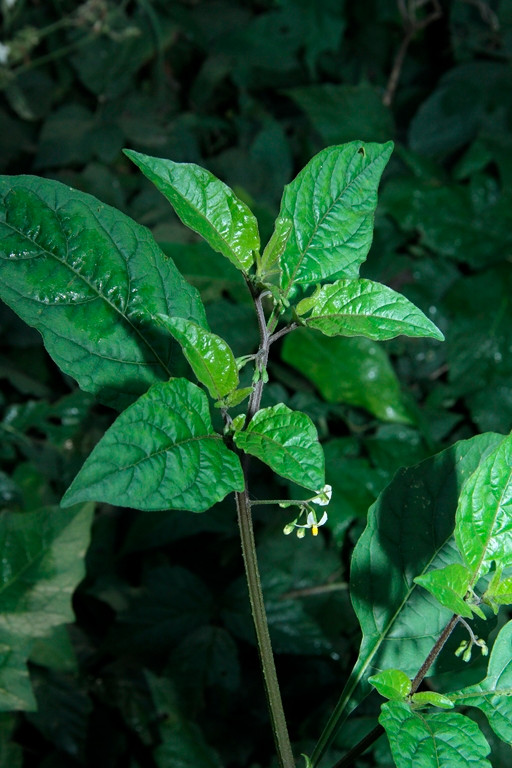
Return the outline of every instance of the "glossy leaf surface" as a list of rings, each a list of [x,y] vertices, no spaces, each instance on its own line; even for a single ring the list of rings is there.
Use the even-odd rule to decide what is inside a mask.
[[[473,618],[473,613],[467,603],[463,599],[469,587],[472,577],[472,572],[466,567],[459,563],[453,563],[443,568],[429,571],[421,576],[415,578],[415,582],[426,589],[444,606],[448,608],[454,613],[467,618]]]
[[[491,768],[491,764],[486,758],[490,751],[488,743],[475,722],[459,713],[449,712],[442,712],[429,715],[412,710],[406,703],[393,701],[383,705],[379,721],[386,731],[395,763],[398,768]]]
[[[270,466],[274,472],[313,491],[319,491],[324,485],[324,457],[315,426],[306,414],[293,410],[282,404],[259,410],[250,422],[246,430],[234,433],[235,444],[242,450],[258,458]]]
[[[72,593],[85,574],[84,558],[89,542],[94,505],[87,504],[65,511],[55,508],[45,508],[34,512],[18,513],[4,513],[0,519],[0,544],[2,552],[0,563],[0,600],[2,607],[0,614],[0,711],[15,709],[35,710],[35,702],[31,687],[26,663],[34,641],[50,634],[54,628],[75,620],[71,602]]]
[[[465,562],[475,573],[474,581],[489,570],[494,559],[504,569],[512,564],[512,436],[508,435],[493,452],[484,459],[463,487],[457,510],[455,536],[457,544]]]
[[[151,157],[131,150],[125,150],[125,154],[131,159],[168,200],[183,223],[203,237],[213,249],[227,257],[237,268],[246,271],[251,267],[254,259],[253,252],[259,250],[260,244],[257,222],[251,211],[234,193],[230,188],[205,169],[192,163],[176,163],[170,160]]]
[[[206,326],[204,311],[197,291],[186,284],[171,260],[163,255],[148,230],[121,213],[90,196],[53,181],[23,176],[0,178],[0,296],[27,323],[41,332],[48,352],[64,372],[74,377],[82,388],[97,395],[105,403],[121,409],[134,400],[156,381],[167,379],[172,374],[171,340],[163,334],[151,317],[158,312],[190,318]]]
[[[305,299],[298,304],[296,310],[299,315],[311,312],[304,321],[307,325],[319,330],[326,335],[361,336],[377,340],[389,339],[401,334],[413,337],[431,337],[442,341],[445,337],[428,318],[405,297],[384,285],[365,279],[352,280],[343,279],[331,284],[322,286],[309,298]]]
[[[494,643],[489,660],[487,675],[480,683],[470,686],[450,695],[451,700],[458,706],[467,706],[478,707],[486,716],[491,727],[498,736],[508,744],[512,744],[512,624],[510,620],[500,631]]]
[[[409,695],[411,688],[411,680],[405,673],[398,669],[386,669],[369,678],[369,682],[374,686],[381,696],[390,699],[404,699]]]
[[[383,421],[411,423],[412,418],[406,406],[398,381],[385,350],[379,344],[363,337],[345,338],[341,337],[329,338],[308,330],[299,329],[285,338],[282,350],[283,359],[299,371],[316,386],[327,402],[342,403],[364,408]]]
[[[217,335],[206,330],[196,323],[184,318],[175,318],[159,315],[158,319],[180,344],[186,357],[199,381],[207,387],[212,398],[219,400],[236,388],[239,382],[238,369],[233,353],[227,343]]]
[[[373,219],[377,201],[377,188],[382,173],[394,147],[391,142],[384,144],[352,142],[344,145],[329,147],[317,154],[285,189],[281,203],[280,216],[294,223],[280,260],[282,272],[281,286],[288,293],[293,284],[306,284],[333,277],[357,278],[360,265],[367,256],[373,238]]]
[[[458,495],[465,480],[477,467],[483,455],[492,451],[503,436],[490,433],[461,442],[413,467],[399,470],[368,512],[368,523],[354,550],[351,568],[351,599],[363,633],[359,656],[329,723],[315,758],[328,746],[344,718],[368,692],[368,676],[384,669],[397,667],[413,678],[453,614],[413,580],[431,569],[459,561],[460,557],[455,545],[453,534]]]
[[[244,481],[238,456],[226,447],[221,437],[212,428],[206,393],[185,379],[174,379],[154,386],[119,416],[94,449],[63,498],[62,505],[68,506],[82,500],[96,500],[143,510],[184,509],[196,512],[204,511],[234,490],[243,490]]]

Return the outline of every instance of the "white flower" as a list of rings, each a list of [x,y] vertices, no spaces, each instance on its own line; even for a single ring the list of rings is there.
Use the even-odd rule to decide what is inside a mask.
[[[0,42],[0,64],[6,64],[8,60],[10,50],[10,46]]]
[[[318,521],[314,511],[309,511],[307,515],[307,520],[305,524],[298,524],[296,521],[294,524],[296,528],[300,529],[304,529],[308,528],[312,530],[312,535],[317,536],[318,534],[318,527],[322,525],[327,521],[328,517],[325,511],[322,516]],[[304,532],[297,531],[297,535],[300,537],[304,536]]]
[[[327,506],[331,500],[332,494],[332,485],[326,484],[323,489],[319,491],[317,495],[310,500],[312,502],[320,506]]]

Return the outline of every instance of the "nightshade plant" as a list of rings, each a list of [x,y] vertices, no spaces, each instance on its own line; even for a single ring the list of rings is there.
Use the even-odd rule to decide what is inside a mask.
[[[51,356],[82,388],[121,413],[91,453],[62,500],[62,506],[89,512],[94,500],[144,510],[188,510],[199,514],[234,492],[251,605],[279,764],[284,768],[297,765],[288,734],[275,668],[258,570],[251,515],[253,503],[275,504],[286,534],[316,534],[325,522],[332,488],[325,484],[323,451],[311,418],[282,404],[261,408],[271,344],[304,325],[328,336],[362,336],[379,341],[401,335],[444,339],[437,327],[406,298],[385,286],[358,276],[371,245],[378,184],[393,145],[353,142],[320,151],[285,189],[273,236],[261,252],[257,221],[247,206],[224,184],[205,169],[127,151],[127,155],[170,202],[181,221],[242,272],[259,321],[260,343],[256,354],[236,358],[227,343],[209,329],[202,301],[145,229],[120,212],[58,182],[26,176],[1,179],[0,296],[22,319],[39,330]],[[385,729],[398,768],[488,767],[489,746],[475,722],[453,708],[480,708],[499,737],[512,743],[512,623],[505,623],[495,640],[483,681],[454,691],[417,690],[456,626],[462,623],[469,633],[454,654],[443,654],[445,670],[455,673],[476,647],[486,656],[488,644],[467,624],[476,616],[482,620],[512,602],[512,521],[512,437],[488,433],[460,443],[414,467],[400,471],[369,511],[368,525],[354,550],[350,593],[363,633],[360,654],[333,713],[306,765],[317,768],[345,718],[374,687],[385,699],[379,725],[335,766],[349,765]],[[300,499],[253,500],[248,483],[248,468],[253,456],[268,465],[279,476],[305,489]],[[0,709],[24,708],[10,695],[9,686],[29,685],[20,643],[9,677],[3,669]],[[179,346],[199,384],[173,375],[180,362]],[[2,629],[3,649],[17,647],[16,622]],[[224,432],[214,430],[209,404],[220,410]],[[241,386],[239,373],[249,364],[253,372]]]

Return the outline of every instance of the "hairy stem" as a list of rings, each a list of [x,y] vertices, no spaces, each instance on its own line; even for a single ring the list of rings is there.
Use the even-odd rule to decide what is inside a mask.
[[[236,494],[238,519],[248,588],[252,613],[262,668],[267,699],[277,752],[281,768],[294,768],[295,764],[289,738],[275,666],[262,592],[256,553],[250,506],[246,484],[246,491]]]
[[[459,615],[453,615],[431,650],[411,683],[411,694],[415,693],[432,665],[439,655],[445,644],[461,618]],[[349,768],[354,765],[356,761],[384,732],[383,727],[379,724],[337,762],[332,768]]]
[[[236,493],[236,501],[241,542],[252,615],[254,624],[262,669],[267,700],[280,768],[294,768],[295,764],[287,727],[275,665],[264,602],[257,559],[248,488],[249,455],[244,460],[245,491]],[[255,305],[260,333],[260,345],[256,358],[256,370],[259,375],[249,401],[247,417],[248,422],[260,408],[264,382],[264,373],[267,365],[270,343],[270,336],[261,300],[270,292],[265,292],[255,295],[250,284],[248,284]]]

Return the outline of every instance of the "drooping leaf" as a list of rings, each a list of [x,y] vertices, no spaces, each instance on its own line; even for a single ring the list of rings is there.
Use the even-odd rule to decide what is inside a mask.
[[[282,404],[262,409],[255,414],[244,431],[235,432],[233,439],[238,448],[258,458],[270,466],[274,472],[304,487],[314,491],[320,490],[325,483],[323,450],[318,440],[316,429],[311,419],[305,414],[291,409]]]
[[[373,219],[377,201],[377,185],[394,146],[389,142],[382,145],[373,143],[351,142],[347,144],[327,148],[316,155],[290,184],[285,187],[279,217],[292,220],[293,226],[280,259],[282,272],[281,285],[286,292],[290,291],[293,284],[306,284],[329,278],[343,277],[354,278],[358,276],[359,266],[366,258],[373,236]]]
[[[180,344],[186,357],[199,381],[207,387],[212,398],[219,400],[237,388],[239,381],[238,370],[234,355],[229,346],[222,338],[206,330],[196,323],[187,319],[177,317],[171,318],[160,314],[158,318],[162,324],[176,339]]]
[[[463,600],[472,579],[472,572],[466,567],[460,563],[453,563],[443,568],[429,571],[422,575],[415,578],[415,582],[426,589],[444,606],[448,608],[454,613],[467,618],[473,618],[473,613],[470,606]]]
[[[47,635],[56,627],[74,620],[71,602],[72,592],[85,574],[84,557],[89,541],[93,505],[85,504],[65,512],[56,508],[46,508],[33,512],[4,514],[0,519],[0,546],[2,553],[0,564],[0,693],[0,711],[14,709],[35,710],[35,701],[30,684],[26,663],[34,641]]]
[[[361,337],[347,338],[341,337],[329,338],[307,330],[299,329],[285,338],[282,350],[282,356],[284,360],[298,370],[316,386],[326,401],[336,403],[342,402],[354,406],[364,408],[383,421],[411,423],[412,417],[406,405],[396,376],[385,351],[382,346],[371,340]]]
[[[494,643],[491,653],[486,677],[479,683],[450,694],[450,699],[458,706],[467,706],[478,707],[486,716],[491,727],[498,736],[508,744],[512,744],[512,622],[509,621],[500,631]]]
[[[409,695],[411,688],[411,680],[405,673],[398,669],[386,669],[370,677],[369,681],[383,697],[393,700],[403,700]]]
[[[355,547],[351,568],[351,597],[363,634],[359,656],[338,703],[314,753],[317,760],[331,742],[339,726],[348,713],[367,693],[369,675],[383,669],[398,667],[413,678],[453,614],[413,580],[431,569],[460,561],[453,535],[458,496],[465,480],[477,467],[483,455],[490,453],[504,437],[490,432],[459,443],[413,467],[399,470],[392,481],[369,510],[367,526]]]
[[[413,337],[431,337],[442,341],[445,337],[430,320],[411,302],[403,296],[384,285],[365,279],[352,280],[343,279],[331,284],[322,286],[312,296],[301,301],[296,308],[297,314],[302,315],[310,312],[309,316],[302,320],[309,326],[319,330],[327,336],[363,336],[377,340],[389,339],[401,334]]]
[[[474,573],[474,584],[478,577],[486,573],[495,559],[503,569],[512,565],[512,434],[502,440],[492,453],[485,457],[462,488],[456,517],[455,538],[463,559]]]
[[[239,458],[226,447],[220,435],[213,431],[206,394],[196,386],[184,379],[175,379],[155,385],[119,416],[94,449],[63,498],[62,505],[68,506],[80,500],[96,500],[143,510],[186,509],[196,512],[204,511],[232,491],[243,490],[244,482]]]
[[[203,237],[213,249],[224,255],[239,269],[245,272],[252,266],[254,259],[253,253],[259,251],[260,243],[257,222],[249,208],[239,199],[229,187],[204,168],[191,163],[176,163],[170,160],[151,157],[131,150],[125,150],[125,154],[131,159],[168,200],[183,223]]]
[[[97,395],[105,403],[122,409],[157,381],[167,379],[172,373],[171,339],[165,337],[151,317],[158,313],[187,317],[206,327],[204,311],[196,290],[186,284],[171,260],[163,255],[148,230],[118,211],[85,194],[54,181],[27,176],[0,178],[0,296],[26,322],[39,330],[50,354],[64,372],[76,378],[82,388]]]
[[[398,768],[491,768],[491,764],[486,758],[490,751],[488,743],[475,722],[461,714],[452,712],[442,712],[428,715],[411,709],[408,704],[398,701],[392,701],[383,705],[379,721],[386,731],[395,763]]]

